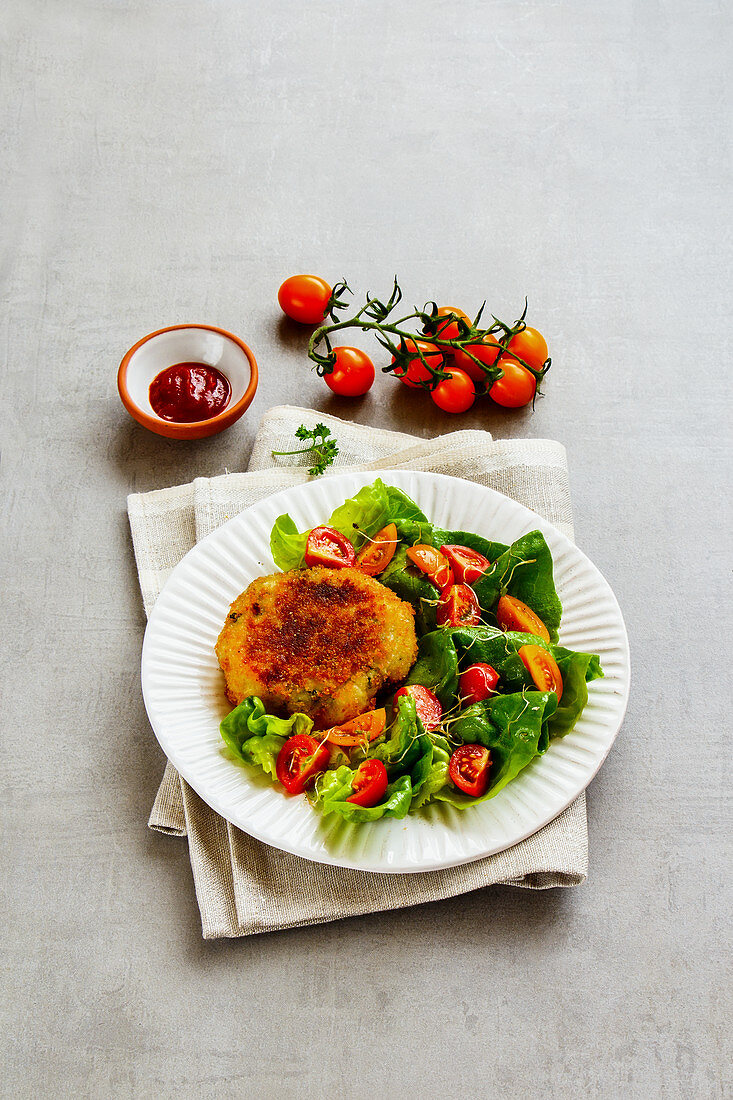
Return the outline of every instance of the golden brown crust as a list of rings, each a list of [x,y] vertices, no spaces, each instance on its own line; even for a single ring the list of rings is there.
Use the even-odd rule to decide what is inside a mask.
[[[215,648],[225,676],[229,700],[236,704],[250,694],[259,694],[268,709],[285,714],[299,710],[310,715],[320,727],[337,724],[369,709],[379,688],[405,678],[417,654],[413,609],[378,581],[355,570],[317,567],[257,578],[233,603]]]

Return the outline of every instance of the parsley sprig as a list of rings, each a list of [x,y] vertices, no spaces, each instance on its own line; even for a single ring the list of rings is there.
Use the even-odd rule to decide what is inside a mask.
[[[312,430],[301,424],[294,434],[300,440],[309,444],[303,448],[290,451],[271,451],[273,457],[306,454],[311,456],[313,464],[308,470],[309,475],[316,476],[323,474],[327,467],[332,464],[339,451],[336,439],[332,437],[330,429],[322,423],[318,423]]]

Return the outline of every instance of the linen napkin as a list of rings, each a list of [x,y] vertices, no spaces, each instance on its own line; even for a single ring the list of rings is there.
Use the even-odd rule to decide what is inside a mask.
[[[187,837],[204,938],[233,937],[322,922],[446,898],[495,883],[535,889],[579,885],[587,875],[587,827],[584,794],[538,833],[503,852],[453,869],[405,875],[377,874],[318,864],[265,845],[231,825],[210,809],[168,763],[149,820],[150,828],[166,834]],[[145,611],[148,615],[170,572],[195,542],[240,512],[274,492],[309,480],[306,457],[296,467],[272,456],[272,450],[293,450],[296,427],[327,423],[341,448],[331,471],[403,468],[451,474],[496,489],[541,514],[572,539],[572,518],[565,451],[561,444],[543,439],[495,440],[484,430],[456,431],[427,441],[410,435],[353,424],[312,410],[283,406],[271,409],[262,419],[247,472],[195,479],[194,483],[128,497],[128,512]]]

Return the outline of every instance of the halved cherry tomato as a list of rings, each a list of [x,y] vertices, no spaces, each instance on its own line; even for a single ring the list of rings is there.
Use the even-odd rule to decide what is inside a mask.
[[[459,339],[461,334],[456,319],[460,318],[470,327],[472,323],[466,313],[456,307],[445,306],[438,308],[435,320],[435,330],[434,335],[444,340],[454,340]],[[450,353],[450,349],[446,349],[446,353]],[[425,325],[422,330],[425,331]]]
[[[563,682],[561,673],[557,664],[552,655],[543,648],[535,645],[529,645],[519,648],[518,654],[537,687],[541,691],[548,691],[555,692],[559,702],[563,693]]]
[[[549,631],[544,623],[529,606],[516,598],[506,594],[499,599],[497,607],[497,623],[501,630],[529,633],[540,637],[549,643],[550,639]]]
[[[516,408],[525,406],[531,402],[535,396],[536,384],[534,376],[525,368],[508,356],[502,356],[497,364],[504,372],[503,376],[491,385],[489,396],[498,404],[504,407]]]
[[[386,710],[382,708],[361,715],[339,726],[321,732],[320,736],[335,745],[351,747],[375,740],[383,732],[386,722]]]
[[[395,523],[390,523],[378,532],[365,546],[357,556],[357,566],[360,571],[372,576],[380,574],[387,566],[391,562],[398,544],[397,529]]]
[[[491,562],[482,554],[466,546],[454,544],[441,545],[441,550],[451,565],[455,580],[460,583],[473,584],[491,566]]]
[[[441,591],[453,583],[453,574],[447,559],[443,553],[435,548],[426,544],[418,544],[407,549],[407,557],[415,566],[428,576],[430,580]]]
[[[480,607],[475,593],[470,586],[463,584],[454,584],[442,591],[436,610],[437,624],[454,627],[479,625],[481,614]]]
[[[479,382],[486,382],[487,376],[484,371],[466,352],[470,353],[487,366],[493,366],[502,350],[497,338],[493,336],[487,336],[480,342],[466,345],[465,349],[454,349],[454,363],[467,373],[472,380]]]
[[[367,354],[358,348],[347,346],[338,346],[333,349],[336,359],[333,370],[323,375],[324,380],[330,389],[335,393],[342,396],[360,396],[366,393],[371,387],[375,379],[375,369],[372,361]]]
[[[352,782],[354,793],[346,799],[346,802],[365,807],[375,806],[381,801],[386,791],[388,783],[388,778],[385,765],[380,760],[368,759],[359,764]]]
[[[455,786],[468,795],[479,797],[485,793],[488,787],[491,763],[490,751],[484,746],[477,744],[466,744],[461,746],[452,753],[449,764],[449,776]]]
[[[330,759],[330,752],[328,746],[306,734],[298,734],[288,739],[279,752],[276,763],[277,778],[289,792],[295,794],[302,793],[318,773],[327,769]]]
[[[499,680],[499,675],[491,665],[484,663],[475,663],[465,670],[460,677],[458,694],[463,703],[468,704],[479,702],[494,694],[496,686]]]
[[[439,369],[443,362],[443,356],[439,349],[433,344],[421,340],[406,339],[404,343],[407,351],[422,352],[425,362],[420,358],[419,354],[402,364],[394,373],[405,385],[411,388],[418,388],[420,382],[429,382],[433,379],[428,366],[434,369]],[[393,356],[392,362],[396,362]]]
[[[534,369],[540,370],[548,358],[548,349],[546,341],[539,331],[531,327],[527,327],[511,338],[508,344],[508,351],[513,353]]]
[[[425,731],[435,729],[440,725],[443,713],[441,704],[436,695],[428,688],[420,684],[404,685],[394,695],[395,702],[401,696],[409,696],[414,700],[417,714]]]
[[[278,301],[284,313],[292,319],[301,323],[313,325],[320,324],[325,318],[326,310],[332,294],[332,288],[324,279],[313,275],[294,275],[284,281],[278,290]]]
[[[353,567],[356,563],[356,557],[353,545],[348,538],[331,527],[322,526],[312,529],[308,536],[305,551],[305,562],[308,567],[319,565],[335,568]]]
[[[475,388],[473,382],[466,372],[456,367],[446,369],[447,378],[442,379],[431,393],[432,399],[436,405],[444,411],[452,413],[461,413],[466,411],[473,405],[475,398]]]

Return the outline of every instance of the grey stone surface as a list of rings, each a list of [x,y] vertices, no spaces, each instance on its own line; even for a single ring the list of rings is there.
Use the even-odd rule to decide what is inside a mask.
[[[270,1097],[469,1096],[719,1097],[729,1093],[729,830],[730,648],[722,627],[728,621],[730,296],[729,21],[723,4],[698,2],[408,2],[286,3],[5,0],[2,34],[2,514],[3,1094],[15,1097]],[[437,905],[235,942],[202,943],[184,843],[150,834],[144,826],[163,763],[144,714],[137,671],[143,625],[125,512],[125,494],[244,466],[261,412],[284,401],[429,435],[458,426],[561,439],[569,451],[579,543],[611,581],[628,620],[634,684],[627,719],[612,754],[589,791],[591,874],[581,889],[533,894],[498,888]],[[334,399],[306,366],[303,333],[279,318],[275,296],[281,279],[300,269],[347,277],[358,291],[386,289],[398,271],[409,302],[433,298],[474,310],[485,296],[495,312],[512,318],[528,295],[531,320],[548,335],[555,365],[537,411],[506,414],[481,406],[453,420],[383,376],[361,402]],[[120,354],[143,333],[170,322],[204,319],[244,335],[259,357],[262,381],[254,406],[238,425],[210,441],[181,445],[153,436],[128,419],[115,394]]]

